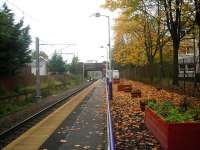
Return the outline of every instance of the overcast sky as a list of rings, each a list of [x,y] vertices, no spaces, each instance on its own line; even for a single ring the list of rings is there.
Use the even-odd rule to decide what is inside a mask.
[[[31,28],[31,34],[33,38],[33,43],[31,47],[34,50],[35,41],[35,37],[40,37],[40,43],[61,43],[74,44],[76,45],[68,46],[63,45],[59,46],[40,46],[40,50],[45,51],[50,57],[55,49],[59,52],[62,50],[63,53],[74,53],[78,56],[81,61],[92,60],[96,60],[101,61],[106,59],[106,48],[100,48],[100,46],[106,46],[108,42],[108,26],[106,17],[94,18],[96,17],[90,17],[90,15],[96,12],[100,12],[102,14],[111,16],[110,17],[112,27],[114,23],[114,19],[118,14],[103,9],[99,7],[104,4],[104,0],[56,0],[58,1],[50,0],[8,0],[7,3],[8,7],[13,10],[16,15],[16,19],[18,20],[23,17],[24,17],[25,24],[29,24]],[[70,61],[73,56],[63,54],[64,59]],[[113,32],[111,32],[111,41],[113,38]],[[1,1],[1,4],[7,0]]]

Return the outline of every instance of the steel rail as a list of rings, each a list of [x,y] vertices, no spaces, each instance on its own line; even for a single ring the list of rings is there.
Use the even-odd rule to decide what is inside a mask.
[[[48,106],[36,113],[24,120],[18,123],[12,127],[8,129],[2,133],[0,135],[0,141],[4,141],[2,140],[7,138],[7,136],[8,136],[12,134],[13,134],[14,131],[16,131],[22,127],[26,125],[25,124],[29,122],[34,120],[36,118],[40,116],[57,105],[58,104],[66,100],[75,95],[92,84],[94,82],[91,82],[89,83],[84,86],[77,89],[70,94],[68,95],[63,96],[58,98],[56,102]]]

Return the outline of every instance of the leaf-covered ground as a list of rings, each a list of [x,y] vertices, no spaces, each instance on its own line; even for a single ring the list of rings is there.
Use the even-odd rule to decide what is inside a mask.
[[[131,97],[130,93],[122,92],[118,92],[117,90],[117,86],[115,83],[113,86],[113,99],[111,105],[113,122],[115,141],[116,139],[116,146],[117,150],[160,150],[162,149],[158,141],[157,141],[146,127],[144,123],[144,112],[141,111],[139,105],[139,100],[155,99],[158,101],[169,100],[173,102],[174,104],[178,105],[182,101],[185,96],[184,95],[180,95],[174,92],[169,92],[162,89],[156,89],[155,87],[141,83],[142,82],[130,81],[123,81],[123,82],[132,84],[133,88],[141,89],[142,93],[142,97],[140,98],[131,98]],[[193,104],[198,105],[200,104],[200,98],[199,100],[191,97],[188,98]]]

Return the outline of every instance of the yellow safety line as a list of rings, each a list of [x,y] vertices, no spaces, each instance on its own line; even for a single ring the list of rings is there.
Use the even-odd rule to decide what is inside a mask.
[[[68,102],[60,107],[59,108],[44,119],[28,130],[23,134],[20,136],[15,140],[6,146],[3,150],[37,150],[58,127],[69,115],[83,100],[86,96],[90,93],[97,83],[95,83],[90,86],[82,91],[77,95],[73,96]]]

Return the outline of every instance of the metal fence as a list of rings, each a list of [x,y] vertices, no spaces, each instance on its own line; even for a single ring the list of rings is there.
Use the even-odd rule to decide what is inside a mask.
[[[131,66],[121,67],[120,70],[120,77],[126,79],[139,81],[156,86],[156,87],[160,87],[168,89],[173,89],[172,83],[173,77],[173,64],[168,63],[164,62],[166,63],[163,63],[163,67],[161,68],[160,64],[156,64],[139,66]],[[180,71],[180,69],[179,70],[179,87],[180,92],[184,92],[184,94],[191,96],[199,96],[200,94],[200,74],[198,74],[197,73],[196,78],[188,78],[187,72],[184,69]],[[190,71],[192,70],[188,71],[194,73],[194,71]],[[181,73],[182,73],[182,77],[180,77]],[[180,68],[180,64],[179,67]],[[196,80],[196,84],[195,82]]]
[[[115,150],[115,142],[113,134],[112,123],[112,119],[110,107],[110,102],[108,94],[108,85],[106,85],[106,97],[107,111],[107,147],[108,145],[107,150]]]
[[[120,69],[120,77],[133,80],[137,80],[150,83],[151,82],[156,82],[161,79],[159,78],[166,79],[172,79],[173,74],[172,69],[173,65],[169,63],[164,63],[163,66],[165,66],[161,68],[160,64],[145,65],[141,66],[128,66],[121,68]]]

